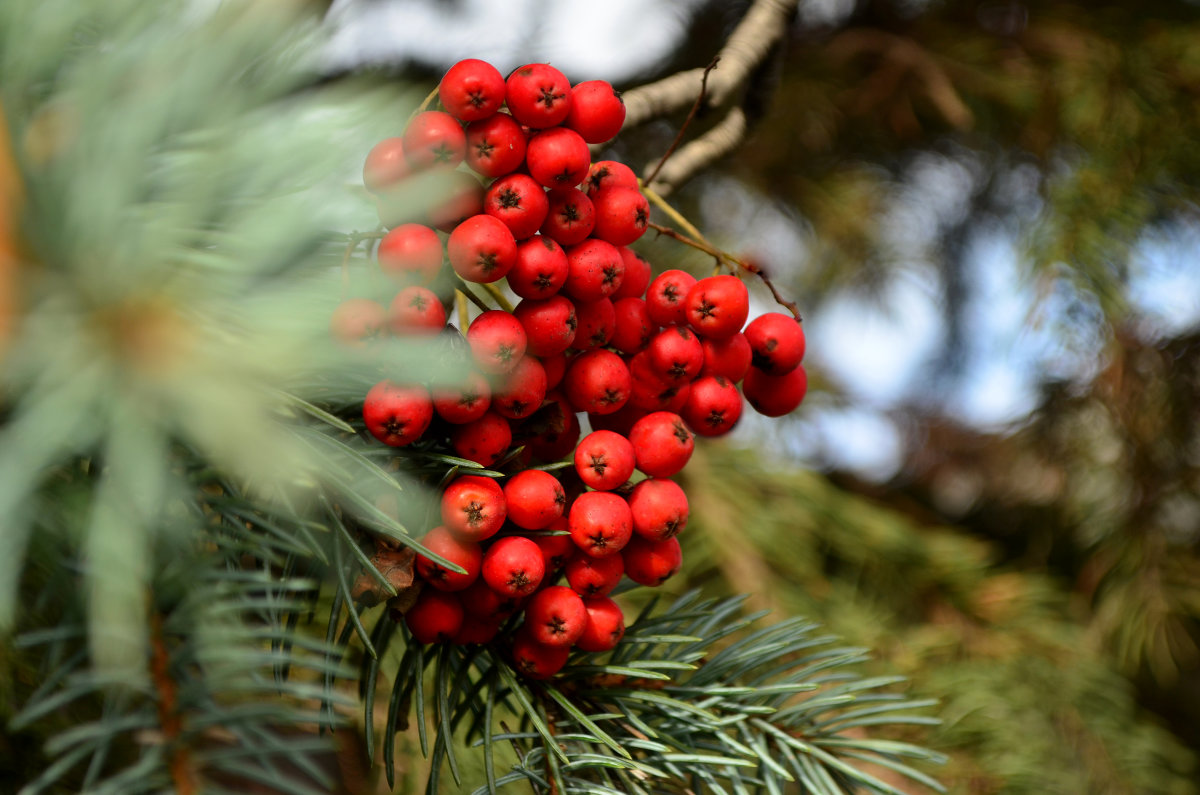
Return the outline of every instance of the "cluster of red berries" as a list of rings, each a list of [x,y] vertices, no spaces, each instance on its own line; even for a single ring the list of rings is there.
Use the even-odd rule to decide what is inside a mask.
[[[525,467],[501,486],[491,477],[463,476],[450,483],[441,497],[442,522],[421,543],[466,571],[463,575],[420,556],[415,569],[427,585],[404,619],[418,641],[487,642],[522,605],[525,618],[511,645],[516,667],[533,677],[551,676],[563,665],[572,646],[588,652],[612,649],[625,631],[620,608],[607,596],[625,575],[638,584],[657,586],[677,571],[683,561],[676,535],[688,522],[688,498],[672,479],[691,457],[695,434],[714,437],[730,431],[742,415],[743,395],[758,412],[777,417],[796,409],[806,392],[803,330],[792,316],[769,312],[748,324],[748,288],[733,274],[698,279],[674,269],[652,278],[650,264],[628,247],[646,230],[650,208],[631,169],[616,161],[591,162],[588,144],[605,142],[620,130],[625,111],[618,94],[603,80],[570,85],[561,72],[545,64],[524,65],[505,79],[490,63],[462,60],[446,73],[437,92],[444,110],[417,113],[401,137],[384,140],[370,152],[364,170],[365,185],[377,195],[387,232],[377,250],[380,267],[403,286],[389,309],[343,304],[333,322],[335,335],[352,342],[386,326],[398,334],[440,333],[446,330],[446,307],[429,286],[443,273],[444,259],[463,281],[487,284],[503,279],[521,300],[513,311],[485,310],[468,325],[465,349],[473,367],[463,382],[449,387],[381,382],[369,391],[362,406],[366,427],[380,442],[397,447],[413,443],[434,427],[458,456],[491,467],[517,442],[524,448],[517,467],[558,461],[574,451],[574,467],[561,477]],[[451,172],[472,185],[418,221],[390,217],[389,193],[412,172],[455,168],[463,163],[489,183],[460,168]],[[580,440],[583,412],[595,430]],[[646,479],[629,484],[636,468]],[[568,586],[553,585],[564,571]]]

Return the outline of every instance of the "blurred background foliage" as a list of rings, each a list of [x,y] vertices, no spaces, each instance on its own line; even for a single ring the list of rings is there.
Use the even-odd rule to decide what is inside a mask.
[[[686,575],[672,589],[701,585],[709,594],[749,592],[752,605],[819,619],[852,642],[878,650],[878,672],[907,674],[911,695],[940,698],[944,725],[913,738],[952,755],[941,777],[955,793],[1192,793],[1200,776],[1200,329],[1197,196],[1200,184],[1200,7],[1186,0],[1068,2],[999,0],[826,0],[802,3],[791,34],[739,100],[753,123],[745,146],[680,189],[673,200],[728,250],[753,255],[804,310],[811,342],[811,398],[783,430],[746,422],[731,442],[702,447],[684,475],[693,502]],[[297,164],[325,155],[345,166],[345,183],[370,142],[396,131],[413,99],[388,93],[398,73],[431,83],[452,60],[479,53],[447,49],[437,57],[396,54],[394,61],[313,69],[283,94],[341,86],[374,93],[377,103],[336,106],[346,116],[299,147]],[[749,3],[663,1],[684,23],[666,56],[620,81],[623,88],[709,61]],[[36,164],[71,125],[70,114],[35,112],[66,66],[44,62],[32,96],[2,95],[17,150]],[[862,337],[829,338],[824,328],[848,333],[846,314],[865,325],[887,318],[884,358],[912,344],[900,386],[884,391],[870,372],[847,376]],[[305,359],[285,318],[243,311],[268,326],[261,337],[280,348],[236,352],[235,395],[266,361],[282,369]],[[65,246],[137,254],[136,242],[97,221],[93,233],[113,234],[107,250],[79,229],[23,230],[48,262]],[[653,163],[665,151],[683,119],[672,117],[624,133],[610,152],[628,163]],[[302,229],[266,222],[242,262],[258,262],[249,285],[278,288],[272,253]],[[641,246],[657,267],[708,268],[704,258],[659,239]],[[232,460],[265,455],[250,421],[222,431]],[[962,395],[993,388],[1011,393],[998,414],[965,409]],[[232,153],[207,144],[183,151],[210,153],[194,172],[215,180]],[[990,356],[1014,372],[1022,387],[979,383]],[[362,216],[352,197],[321,217],[341,232]],[[0,738],[0,759],[35,753],[35,739],[18,734]],[[309,4],[331,26],[360,3]],[[1011,295],[1023,297],[1000,323],[990,312]],[[471,13],[477,3],[433,3],[448,15]],[[81,158],[114,155],[101,136],[94,150],[69,150]],[[0,74],[15,84],[12,38]],[[329,285],[317,283],[301,296],[316,303]],[[522,12],[536,44],[537,8]],[[209,184],[215,213],[229,197]],[[850,446],[873,448],[868,467]],[[290,132],[320,120],[282,121]],[[846,418],[865,418],[848,439]],[[241,109],[264,99],[250,89]],[[307,385],[324,398],[328,380]],[[12,120],[41,125],[34,136]],[[219,282],[240,296],[246,284]],[[134,421],[115,413],[117,431]],[[716,121],[702,113],[696,132]]]

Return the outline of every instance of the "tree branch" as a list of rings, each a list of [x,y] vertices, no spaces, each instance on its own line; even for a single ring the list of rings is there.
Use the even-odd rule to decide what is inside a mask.
[[[799,0],[756,0],[719,53],[720,66],[710,77],[707,90],[707,104],[711,107],[722,107],[743,86],[755,67],[765,59],[772,46],[783,38]],[[625,129],[688,107],[699,94],[706,69],[696,68],[674,74],[652,83],[629,90],[623,94],[626,110]]]

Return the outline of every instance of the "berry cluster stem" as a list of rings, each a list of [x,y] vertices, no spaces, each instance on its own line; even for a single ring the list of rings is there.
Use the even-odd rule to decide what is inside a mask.
[[[726,265],[736,272],[739,269],[757,276],[767,287],[778,304],[788,309],[798,322],[802,320],[797,304],[793,301],[786,300],[760,266],[734,256],[718,248],[708,241],[696,227],[652,189],[644,185],[640,188],[650,202],[660,209],[674,222],[689,234],[684,234],[672,228],[649,221],[647,226],[660,234],[670,237],[716,258],[718,270],[721,265]]]

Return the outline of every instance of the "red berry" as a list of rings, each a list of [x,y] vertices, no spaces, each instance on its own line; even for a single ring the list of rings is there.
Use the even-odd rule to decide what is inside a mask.
[[[475,582],[458,594],[465,612],[468,616],[485,621],[500,621],[515,613],[520,606],[520,598],[499,593],[490,587],[482,574]]]
[[[496,112],[505,100],[505,82],[500,72],[492,64],[476,59],[464,59],[451,66],[441,80],[438,90],[439,100],[449,113],[459,120],[470,122],[484,119]]]
[[[632,382],[629,404],[646,411],[667,411],[678,412],[685,403],[690,384],[685,381],[670,383],[650,362],[648,351],[642,351],[628,359]]]
[[[410,223],[395,227],[381,238],[376,256],[382,271],[404,283],[428,284],[435,279],[441,267],[443,256],[442,243],[436,232],[429,227],[420,224]]]
[[[422,578],[435,588],[446,591],[459,591],[466,588],[479,577],[483,555],[480,545],[476,542],[457,539],[445,526],[439,526],[430,530],[421,540],[421,544],[429,551],[464,569],[465,573],[455,572],[436,561],[422,554],[417,554],[415,564],[416,571]]]
[[[682,564],[682,552],[678,539],[673,537],[660,541],[652,541],[636,535],[622,552],[627,577],[638,584],[656,588],[680,570]]]
[[[515,367],[525,353],[527,345],[527,337],[519,320],[507,312],[500,310],[489,310],[482,313],[472,321],[466,335],[474,360],[484,372],[492,374],[507,373]]]
[[[593,236],[619,246],[626,246],[641,237],[646,230],[649,219],[649,203],[640,191],[634,188],[620,187],[603,188],[591,196],[595,212],[595,225],[592,232]]]
[[[459,631],[449,640],[456,645],[485,644],[492,641],[498,633],[500,626],[498,622],[479,618],[469,615],[465,615]]]
[[[411,170],[404,155],[403,139],[399,137],[391,137],[379,142],[368,152],[363,169],[363,181],[368,191],[376,194],[399,183],[410,174]]]
[[[566,255],[560,245],[549,236],[535,235],[518,243],[516,262],[508,274],[508,283],[513,292],[522,298],[543,299],[556,295],[566,280],[568,272],[568,265]]]
[[[392,301],[388,314],[388,324],[394,334],[426,335],[439,333],[446,325],[446,314],[444,306],[433,292],[424,287],[413,285],[402,289]]]
[[[746,327],[745,336],[752,350],[752,365],[768,375],[781,376],[793,371],[802,362],[806,345],[801,323],[792,316],[776,312],[760,315]]]
[[[524,162],[526,147],[526,138],[519,124],[508,114],[500,112],[468,125],[466,129],[466,150],[465,161],[472,170],[486,177],[496,178],[517,170]]]
[[[465,280],[478,283],[491,283],[503,278],[515,264],[517,251],[515,238],[507,225],[502,221],[490,215],[480,214],[471,217],[459,224],[450,235],[447,248],[450,263],[455,272]]]
[[[647,359],[654,372],[669,384],[677,384],[691,381],[699,372],[703,364],[703,349],[697,336],[684,326],[669,326],[652,337],[646,349]]]
[[[563,246],[575,245],[585,240],[592,231],[594,224],[594,211],[592,202],[584,193],[576,188],[552,191],[550,195],[549,211],[541,228],[542,234],[554,239]]]
[[[625,272],[620,286],[613,295],[614,300],[630,297],[642,298],[645,294],[651,279],[651,266],[645,259],[631,249],[625,246],[621,246],[617,248],[621,254],[625,267]]]
[[[563,290],[568,296],[579,301],[593,301],[608,297],[619,288],[624,274],[624,261],[616,247],[606,242],[595,239],[589,239],[567,249],[568,275]]]
[[[597,161],[591,165],[587,179],[586,193],[590,196],[597,191],[607,187],[618,186],[633,188],[638,188],[638,180],[634,172],[626,165],[617,161]]]
[[[578,649],[592,653],[608,651],[616,647],[623,637],[625,630],[624,617],[620,607],[611,598],[601,595],[583,599],[588,616],[587,626],[575,644]]]
[[[722,376],[736,383],[742,381],[751,365],[752,353],[750,345],[743,333],[739,332],[723,340],[715,340],[708,338],[700,339],[704,354],[704,364],[699,374],[701,376]]]
[[[617,553],[628,543],[632,535],[632,518],[628,504],[619,496],[610,492],[592,491],[580,495],[572,504],[568,517],[568,528],[574,543],[585,553],[594,557],[603,557]]]
[[[484,209],[486,213],[502,221],[509,229],[516,240],[523,240],[535,234],[542,225],[549,210],[549,202],[545,190],[527,174],[513,173],[496,180],[485,193]]]
[[[631,378],[628,367],[615,353],[602,349],[587,351],[574,359],[568,369],[563,381],[565,393],[572,406],[578,410],[599,414],[611,413],[620,409],[628,400],[631,387]]]
[[[800,365],[787,374],[779,376],[768,375],[753,367],[746,375],[743,385],[746,399],[759,414],[771,417],[784,416],[797,408],[803,400],[807,391],[807,376],[804,366]]]
[[[477,420],[455,426],[451,431],[450,436],[451,445],[457,455],[486,467],[492,465],[507,451],[512,439],[511,427],[506,419],[497,413],[489,410]]]
[[[626,113],[624,104],[619,93],[607,82],[600,79],[579,83],[572,88],[571,106],[565,122],[567,126],[580,134],[586,142],[593,144],[604,143],[616,136],[624,122]]]
[[[477,372],[472,371],[463,374],[463,383],[458,386],[448,386],[438,387],[433,390],[433,402],[437,414],[448,422],[455,424],[463,424],[475,421],[484,415],[490,405],[490,388],[485,378]]]
[[[565,574],[569,586],[579,595],[587,597],[608,595],[620,581],[624,573],[623,559],[621,555],[610,555],[603,557],[594,557],[576,548],[575,553],[566,561]]]
[[[558,461],[573,450],[580,436],[580,427],[578,419],[574,411],[561,396],[549,396],[547,405],[543,410],[551,410],[550,417],[536,436],[528,441],[529,448],[534,457],[544,462]]]
[[[492,590],[503,596],[522,597],[534,592],[542,581],[545,570],[540,548],[530,539],[520,536],[507,536],[494,542],[484,555],[482,566],[482,576]]]
[[[530,356],[524,356],[518,363],[514,369],[504,376],[493,394],[492,405],[497,412],[510,419],[522,419],[531,415],[541,407],[547,391],[547,381],[545,372],[538,360]]]
[[[506,100],[509,110],[518,122],[534,129],[541,129],[560,124],[565,120],[570,109],[571,95],[569,81],[560,71],[546,64],[528,64],[513,71],[506,80]]]
[[[419,439],[432,420],[433,404],[428,392],[422,385],[401,385],[386,380],[378,383],[368,391],[363,403],[363,417],[368,431],[377,439],[387,445],[395,447],[405,446]]]
[[[468,541],[478,542],[489,538],[499,531],[506,518],[506,503],[503,490],[492,478],[468,475],[458,477],[447,486],[441,497],[440,510],[443,526],[457,538]]]
[[[646,295],[647,309],[652,320],[660,326],[681,325],[687,323],[685,308],[685,302],[690,290],[697,283],[696,278],[685,272],[678,270],[668,270],[656,277],[650,284]]]
[[[564,514],[567,500],[561,483],[552,475],[542,470],[530,469],[521,472],[513,476],[504,487],[509,520],[519,527],[528,530],[539,530],[547,528]]]
[[[449,233],[467,219],[483,213],[484,188],[476,178],[469,173],[461,171],[443,172],[442,183],[434,196],[436,203],[428,214],[430,224],[441,231]],[[411,193],[406,199],[411,203],[412,199]]]
[[[628,297],[615,300],[613,304],[615,317],[615,329],[609,344],[623,353],[634,354],[646,348],[657,328],[650,319],[644,300],[636,297]]]
[[[745,284],[734,275],[718,275],[699,280],[688,292],[685,303],[687,321],[698,334],[714,339],[724,339],[738,332],[745,323],[749,312],[749,295]]]
[[[554,534],[552,535],[536,535],[531,537],[541,550],[546,572],[556,572],[562,569],[576,549],[568,534]],[[567,521],[565,515],[555,520],[547,529],[565,531],[567,527]]]
[[[526,144],[526,163],[530,174],[539,184],[552,189],[563,189],[575,187],[587,178],[590,165],[590,151],[587,144],[577,132],[561,127],[555,127],[538,132]]]
[[[571,301],[562,296],[556,295],[543,300],[527,299],[523,300],[514,308],[513,315],[521,324],[527,336],[527,352],[540,357],[561,353],[570,347],[576,335],[577,323],[575,308]]]
[[[574,452],[574,468],[586,486],[597,490],[610,491],[625,483],[633,473],[635,466],[634,448],[627,438],[611,431],[598,430],[583,438]]]
[[[416,641],[423,644],[449,641],[460,631],[464,620],[464,610],[457,595],[427,588],[421,591],[416,601],[404,615],[404,622]]]
[[[565,352],[541,358],[542,363],[547,375],[547,386],[548,390],[555,390],[560,386],[567,367],[573,358],[573,354],[570,356]]]
[[[537,592],[526,606],[523,630],[535,640],[550,646],[571,646],[583,632],[587,623],[587,611],[581,597],[570,588],[554,585]]]
[[[387,327],[387,312],[378,302],[363,298],[346,299],[337,306],[331,316],[330,327],[331,334],[338,342],[351,347],[364,347],[369,341],[378,337]]]
[[[681,413],[688,425],[698,434],[704,436],[718,436],[729,432],[737,423],[742,413],[742,397],[734,383],[721,376],[705,376],[692,383],[688,399]]]
[[[609,299],[603,298],[595,301],[576,301],[576,321],[577,327],[573,347],[578,350],[585,351],[607,345],[617,328],[615,308]]]
[[[536,641],[523,632],[519,632],[514,638],[511,649],[515,668],[526,677],[537,680],[548,679],[562,669],[570,655],[570,646],[550,646]]]
[[[651,478],[638,483],[628,497],[633,521],[633,529],[636,534],[648,539],[658,541],[673,537],[685,528],[689,517],[689,504],[684,490],[674,481],[658,478]]]
[[[694,449],[694,438],[679,415],[671,412],[662,411],[649,414],[636,422],[631,430],[629,438],[634,447],[637,468],[650,477],[667,478],[679,472],[690,458]]]
[[[466,139],[461,124],[450,114],[438,111],[426,111],[416,115],[409,124],[403,135],[403,149],[409,165],[416,169],[434,167],[452,168],[463,161],[466,149]]]

